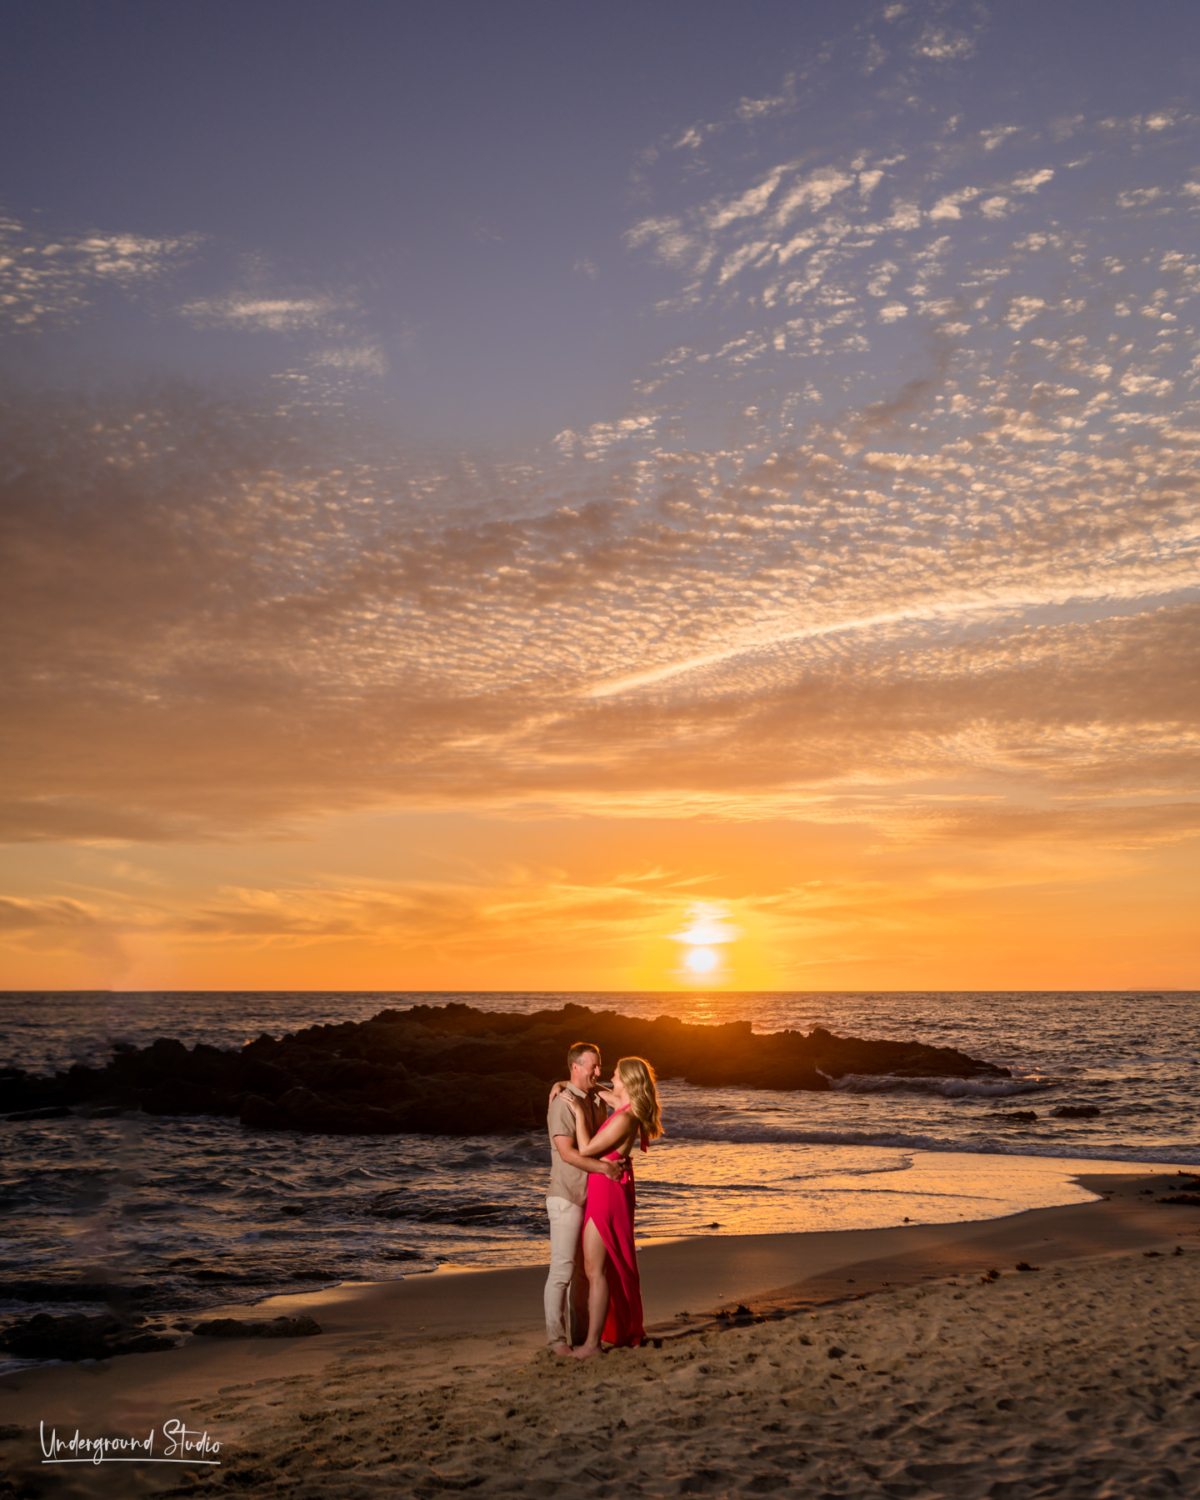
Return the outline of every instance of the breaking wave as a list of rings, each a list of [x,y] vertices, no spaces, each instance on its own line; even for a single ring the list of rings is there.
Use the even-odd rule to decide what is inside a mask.
[[[904,1092],[937,1095],[948,1099],[967,1098],[999,1098],[1040,1093],[1056,1086],[1061,1080],[1040,1078],[990,1079],[986,1080],[936,1077],[903,1077],[892,1075],[865,1075],[851,1074],[833,1081],[833,1089],[851,1093],[878,1094]]]
[[[904,1132],[812,1129],[768,1125],[754,1120],[741,1125],[731,1122],[681,1121],[676,1114],[670,1121],[669,1139],[748,1145],[791,1144],[885,1148],[914,1151],[1161,1163],[1187,1166],[1200,1164],[1200,1148],[1170,1148],[1140,1149],[1109,1145],[1091,1145],[1072,1137],[1021,1139],[984,1134],[953,1138]],[[1047,1120],[1042,1125],[1058,1124]]]

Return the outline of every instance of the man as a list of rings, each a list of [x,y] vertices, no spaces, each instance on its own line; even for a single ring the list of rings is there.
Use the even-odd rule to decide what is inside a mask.
[[[622,1174],[620,1164],[584,1157],[577,1150],[574,1116],[567,1101],[573,1095],[578,1107],[586,1111],[590,1131],[594,1134],[603,1117],[596,1089],[602,1071],[599,1050],[594,1044],[579,1042],[572,1045],[567,1054],[569,1078],[564,1088],[550,1097],[547,1122],[551,1145],[551,1173],[546,1202],[550,1226],[551,1258],[544,1299],[548,1349],[555,1355],[570,1355],[572,1331],[587,1331],[587,1283],[582,1260],[582,1228],[589,1172],[603,1172],[615,1180]]]

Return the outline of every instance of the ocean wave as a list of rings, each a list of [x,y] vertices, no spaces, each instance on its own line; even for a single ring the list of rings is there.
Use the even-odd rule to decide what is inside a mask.
[[[260,1228],[246,1230],[235,1237],[240,1241],[245,1242],[302,1242],[311,1239],[311,1233],[304,1229],[296,1229],[284,1227],[267,1226]]]
[[[756,1196],[767,1196],[788,1193],[792,1190],[782,1184],[794,1179],[782,1179],[780,1184],[758,1182],[742,1183],[722,1181],[718,1184],[711,1184],[723,1195],[735,1196],[741,1194]],[[680,1196],[694,1199],[696,1192],[696,1185],[693,1181],[654,1177],[650,1188],[656,1201],[662,1198]]]
[[[1023,1078],[988,1080],[934,1077],[901,1077],[893,1075],[851,1075],[833,1081],[833,1089],[851,1093],[909,1093],[932,1094],[947,1098],[1001,1098],[1043,1092],[1055,1086],[1057,1080]]]
[[[481,1168],[485,1169],[493,1166],[495,1158],[485,1151],[477,1150],[462,1157],[445,1161],[442,1165],[443,1170],[452,1171],[474,1171]]]
[[[911,1156],[901,1156],[898,1160],[889,1161],[884,1164],[864,1167],[826,1168],[821,1170],[791,1174],[783,1180],[789,1182],[805,1182],[833,1176],[841,1178],[848,1177],[864,1177],[912,1169],[915,1159]]]
[[[710,1126],[702,1122],[681,1125],[673,1117],[668,1139],[705,1141],[716,1144],[751,1145],[794,1144],[903,1148],[915,1150],[960,1150],[957,1143],[926,1136],[887,1132],[809,1129],[764,1125],[758,1122],[743,1125],[716,1123]]]
[[[748,1145],[788,1144],[869,1147],[914,1151],[1011,1156],[1029,1156],[1126,1162],[1146,1162],[1188,1166],[1200,1164],[1200,1148],[1171,1147],[1135,1149],[1115,1143],[1104,1146],[1087,1145],[1070,1138],[1013,1141],[993,1137],[957,1139],[910,1133],[803,1129],[748,1123],[743,1127],[724,1124],[709,1127],[701,1122],[680,1127],[673,1119],[670,1139],[706,1141],[715,1144]]]
[[[394,1202],[377,1202],[366,1208],[365,1213],[372,1218],[386,1222],[402,1221],[410,1224],[441,1225],[467,1229],[521,1229],[540,1234],[545,1224],[544,1210],[539,1206],[529,1209],[508,1199],[473,1201],[430,1202],[428,1198]]]

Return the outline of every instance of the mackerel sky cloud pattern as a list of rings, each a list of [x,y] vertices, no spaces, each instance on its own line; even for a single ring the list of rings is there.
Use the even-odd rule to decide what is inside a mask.
[[[471,816],[761,820],[860,830],[887,847],[1006,847],[1039,839],[1124,850],[1174,847],[1197,833],[1200,383],[1200,115],[1141,75],[1116,99],[1099,90],[983,89],[980,81],[1020,71],[999,9],[918,3],[862,7],[781,64],[762,94],[727,93],[638,143],[618,213],[558,256],[562,280],[624,339],[623,378],[599,404],[588,345],[560,353],[563,424],[539,426],[532,395],[520,440],[497,442],[468,391],[436,440],[405,418],[405,392],[454,356],[506,383],[473,313],[451,323],[397,304],[402,269],[299,260],[204,222],[98,230],[14,203],[0,228],[0,321],[7,342],[4,452],[6,695],[20,710],[10,733],[0,829],[18,844],[104,839],[163,845],[285,838],[324,819],[437,811]],[[52,888],[10,892],[2,924],[85,931],[108,900]],[[191,931],[294,931],[278,903],[243,893],[190,915]],[[71,379],[70,360],[89,366],[118,326],[123,342],[111,377]],[[437,927],[444,917],[408,887],[379,899]],[[497,217],[469,252],[503,256],[513,227]],[[535,377],[513,364],[512,399]]]

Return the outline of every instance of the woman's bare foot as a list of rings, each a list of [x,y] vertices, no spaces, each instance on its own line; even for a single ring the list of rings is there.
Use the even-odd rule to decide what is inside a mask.
[[[601,1350],[599,1346],[592,1347],[586,1344],[570,1352],[578,1359],[586,1359],[600,1354]]]
[[[574,1351],[569,1345],[564,1342],[552,1347],[550,1352],[555,1356],[564,1357],[571,1356]]]

